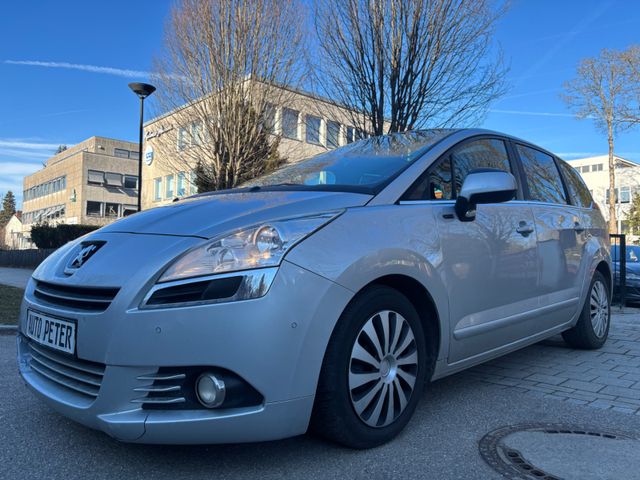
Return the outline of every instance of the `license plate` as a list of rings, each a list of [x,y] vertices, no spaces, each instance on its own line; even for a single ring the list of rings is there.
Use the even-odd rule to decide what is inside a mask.
[[[26,325],[23,333],[30,338],[40,344],[71,354],[75,354],[76,330],[76,324],[71,321],[53,317],[29,310],[28,309]]]

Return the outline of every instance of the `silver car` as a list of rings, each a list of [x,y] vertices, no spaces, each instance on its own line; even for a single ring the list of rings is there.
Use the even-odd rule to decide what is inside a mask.
[[[486,130],[426,130],[366,139],[281,169],[237,189],[203,194],[130,216],[60,248],[37,268],[25,292],[17,341],[20,372],[27,385],[53,409],[74,420],[127,442],[185,444],[265,441],[294,436],[312,430],[329,439],[354,448],[369,448],[390,440],[405,427],[430,382],[560,333],[572,347],[592,349],[604,345],[609,331],[612,272],[606,223],[576,171],[551,153],[522,140]]]

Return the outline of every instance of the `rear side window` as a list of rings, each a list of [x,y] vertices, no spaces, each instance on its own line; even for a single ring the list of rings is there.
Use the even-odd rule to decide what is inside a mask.
[[[590,192],[577,172],[569,165],[566,162],[560,161],[559,164],[565,180],[568,189],[574,205],[585,208],[590,208],[592,205],[592,198]]]
[[[550,203],[565,204],[567,203],[560,175],[553,157],[535,149],[517,144],[516,147],[524,169],[529,189],[529,200]]]
[[[462,184],[468,173],[476,169],[491,168],[511,172],[509,160],[505,144],[502,140],[492,139],[482,139],[465,143],[455,149],[448,155],[440,159],[421,176],[412,186],[403,197],[403,200],[451,200],[456,198],[456,192],[460,191]]]

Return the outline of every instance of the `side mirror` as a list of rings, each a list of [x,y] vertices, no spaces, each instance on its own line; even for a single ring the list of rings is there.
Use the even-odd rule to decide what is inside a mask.
[[[478,204],[500,203],[510,201],[515,197],[517,190],[517,185],[515,177],[510,173],[501,170],[493,169],[479,169],[472,171],[467,175],[460,191],[457,196],[455,207],[455,211],[458,217],[462,221],[471,221],[475,219],[475,212]]]

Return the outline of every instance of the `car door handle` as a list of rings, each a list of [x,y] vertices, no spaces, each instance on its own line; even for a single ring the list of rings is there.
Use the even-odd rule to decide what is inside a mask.
[[[530,234],[534,232],[534,227],[530,224],[526,223],[528,222],[521,221],[516,229],[516,231],[520,234],[524,236],[528,236]]]

